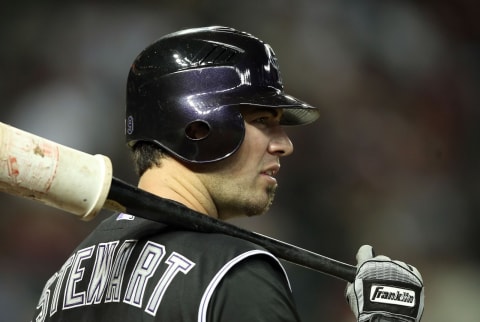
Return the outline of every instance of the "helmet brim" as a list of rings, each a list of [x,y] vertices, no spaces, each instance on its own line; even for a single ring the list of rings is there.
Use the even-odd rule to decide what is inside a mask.
[[[214,101],[214,105],[219,106],[237,105],[238,106],[246,105],[253,106],[262,106],[283,109],[283,115],[281,120],[281,124],[290,126],[310,124],[319,118],[320,114],[319,108],[312,106],[307,103],[274,88],[255,88],[249,87],[247,88],[239,88],[221,93],[211,94],[209,98],[204,97],[200,98],[203,104]]]

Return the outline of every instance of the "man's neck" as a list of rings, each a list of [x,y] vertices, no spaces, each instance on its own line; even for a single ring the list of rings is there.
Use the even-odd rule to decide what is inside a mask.
[[[174,159],[168,157],[161,160],[161,166],[148,169],[139,180],[138,187],[151,193],[161,197],[179,202],[191,209],[212,217],[218,218],[218,214],[215,205],[208,192],[195,173],[190,170],[182,164]]]

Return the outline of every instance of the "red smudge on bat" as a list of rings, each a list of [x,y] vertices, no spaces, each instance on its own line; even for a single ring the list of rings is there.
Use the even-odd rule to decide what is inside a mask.
[[[13,177],[17,177],[20,174],[16,157],[12,156],[11,155],[8,159],[8,168],[9,176]]]

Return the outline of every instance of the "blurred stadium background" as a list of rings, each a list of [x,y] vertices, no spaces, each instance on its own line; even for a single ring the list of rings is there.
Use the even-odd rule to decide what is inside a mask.
[[[268,215],[250,220],[235,220],[236,224],[352,264],[358,245],[369,243],[378,251],[413,264],[423,273],[426,286],[426,307],[423,322],[473,322],[479,319],[480,227],[480,126],[479,86],[480,80],[480,41],[479,5],[476,1],[340,0],[297,0],[233,1],[229,0],[109,1],[9,1],[3,4],[0,15],[0,121],[93,154],[106,154],[113,160],[115,176],[136,184],[123,138],[125,82],[129,66],[140,50],[164,34],[185,28],[212,25],[226,25],[253,33],[270,44],[277,54],[287,92],[322,108],[321,120],[307,127],[289,130],[297,151],[283,162],[276,203]],[[29,321],[44,284],[76,245],[107,213],[88,223],[32,202],[2,194],[0,200],[0,322]],[[345,283],[287,263],[301,316],[305,322],[324,321],[354,321],[343,297]]]

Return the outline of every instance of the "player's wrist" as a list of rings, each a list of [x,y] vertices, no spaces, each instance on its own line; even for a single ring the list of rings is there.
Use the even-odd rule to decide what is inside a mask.
[[[395,315],[393,315],[387,312],[383,312],[381,313],[376,313],[367,315],[359,318],[359,322],[414,322],[414,319],[407,317]]]

